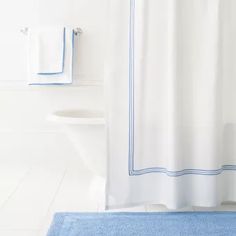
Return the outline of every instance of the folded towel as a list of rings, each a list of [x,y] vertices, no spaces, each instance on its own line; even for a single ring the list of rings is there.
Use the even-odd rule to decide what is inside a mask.
[[[52,65],[47,65],[46,61],[50,59],[46,57],[47,51],[43,52],[39,54],[39,44],[41,48],[44,44],[39,43],[38,33],[39,31],[38,29],[34,30],[34,29],[30,30],[29,35],[29,53],[28,60],[29,70],[28,85],[50,85],[71,84],[72,82],[73,57],[74,39],[74,33],[73,29],[69,28],[61,28],[63,31],[62,36],[63,38],[61,46],[64,42],[63,51],[58,45],[58,51],[53,56],[56,60],[58,62]],[[48,36],[49,44],[54,44],[54,37],[50,41]],[[59,54],[62,55],[61,60],[58,59]],[[51,30],[56,30],[52,26]],[[49,53],[51,54],[55,49],[55,48]],[[48,27],[47,29],[42,31],[50,30]],[[43,57],[46,60],[43,63]],[[59,39],[58,41],[57,41],[59,46]],[[58,67],[54,66],[57,64]],[[39,58],[41,58],[39,63]]]
[[[63,73],[64,68],[65,38],[65,28],[61,27],[48,27],[46,28],[41,28],[36,31],[37,35],[37,58],[38,56],[37,65],[37,70],[38,74],[46,75],[49,74],[56,74]]]

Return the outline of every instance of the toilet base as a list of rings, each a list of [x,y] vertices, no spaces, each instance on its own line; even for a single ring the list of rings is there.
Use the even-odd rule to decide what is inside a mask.
[[[99,176],[95,176],[91,181],[89,189],[89,197],[92,202],[96,202],[97,207],[97,211],[104,211],[105,209],[105,178]]]

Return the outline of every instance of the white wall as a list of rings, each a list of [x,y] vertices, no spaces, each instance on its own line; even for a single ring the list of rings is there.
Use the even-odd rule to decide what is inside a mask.
[[[106,14],[108,0],[33,0],[6,0],[0,2],[0,25],[1,29],[0,36],[0,63],[1,73],[0,80],[1,86],[4,82],[8,84],[13,81],[24,84],[27,74],[27,61],[26,57],[27,49],[27,38],[20,33],[20,29],[27,26],[32,27],[39,25],[62,25],[80,27],[85,31],[79,40],[79,47],[75,48],[79,55],[75,59],[75,69],[74,74],[76,77],[77,82],[88,84],[88,81],[92,80],[101,81],[103,78],[103,68],[105,40]]]
[[[0,158],[9,159],[19,158],[19,160],[23,158],[32,159],[37,158],[41,155],[47,158],[54,153],[62,158],[68,155],[70,146],[69,140],[65,136],[60,133],[57,126],[46,121],[46,116],[51,112],[57,109],[90,108],[103,108],[103,88],[102,90],[105,37],[104,33],[106,26],[107,4],[108,0],[11,0],[0,1],[0,94]],[[76,27],[81,27],[84,32],[80,38],[76,38],[76,49],[74,69],[75,86],[51,87],[31,87],[27,86],[27,37],[20,33],[20,29],[24,27],[34,27],[38,25],[52,25],[52,24]]]

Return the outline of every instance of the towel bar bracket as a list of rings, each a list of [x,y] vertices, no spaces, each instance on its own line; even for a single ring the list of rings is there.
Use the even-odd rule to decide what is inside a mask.
[[[83,33],[83,30],[80,28],[75,28],[74,31],[74,33],[76,36]]]
[[[27,27],[25,27],[21,29],[20,32],[25,35],[27,35],[29,30],[29,28]]]

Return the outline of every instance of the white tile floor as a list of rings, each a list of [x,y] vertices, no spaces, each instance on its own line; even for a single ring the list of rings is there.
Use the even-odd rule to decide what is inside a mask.
[[[59,212],[98,211],[98,202],[89,198],[89,185],[92,179],[91,173],[85,168],[80,160],[75,156],[74,160],[71,160],[66,163],[61,163],[50,161],[36,165],[19,162],[14,161],[4,162],[4,164],[0,163],[0,236],[45,236],[52,219],[54,213]],[[127,209],[131,211],[166,211],[165,207],[155,206],[150,207],[142,207]],[[235,210],[236,208],[231,206],[225,206],[222,210]],[[198,209],[183,209],[186,210],[200,210]]]
[[[0,163],[0,235],[9,236],[37,236],[46,235],[46,231],[54,213],[60,211],[96,211],[97,209],[96,202],[92,202],[88,200],[88,188],[91,178],[91,174],[83,166],[79,159],[72,163],[65,164],[54,162],[45,162],[45,165],[37,163],[37,165],[28,165],[28,163],[18,163],[10,161],[4,164]]]

